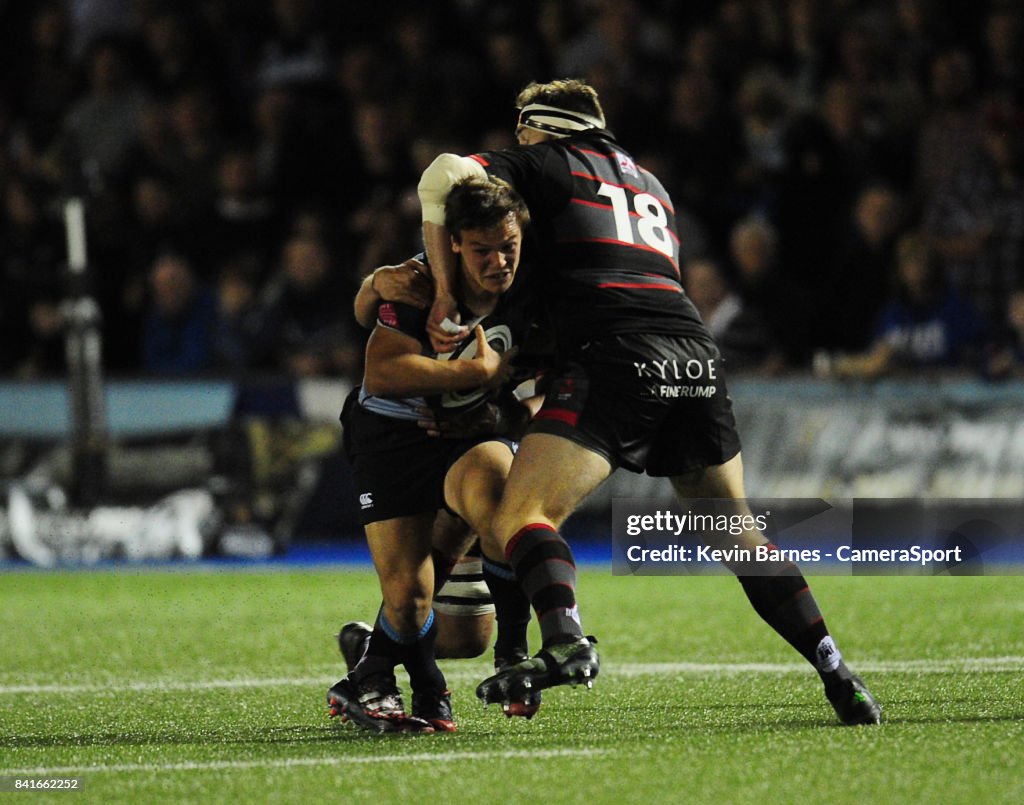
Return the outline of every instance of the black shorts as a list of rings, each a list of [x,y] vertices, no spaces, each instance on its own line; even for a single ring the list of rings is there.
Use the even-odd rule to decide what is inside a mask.
[[[610,336],[590,342],[575,352],[568,364],[556,370],[543,406],[529,430],[566,437],[606,457],[612,465],[655,476],[672,476],[724,463],[740,452],[740,442],[724,378],[721,355],[710,339],[655,334]]]
[[[342,424],[345,431],[343,441],[346,454],[352,467],[359,503],[359,517],[362,525],[394,518],[436,511],[445,506],[444,481],[448,471],[459,458],[475,446],[486,441],[496,440],[506,444],[514,452],[517,444],[501,437],[487,436],[466,440],[444,439],[430,436],[414,422],[378,415],[349,400],[342,414]]]

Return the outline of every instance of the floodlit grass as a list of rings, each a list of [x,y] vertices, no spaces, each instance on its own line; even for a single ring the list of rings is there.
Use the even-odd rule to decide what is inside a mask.
[[[370,570],[337,568],[302,571],[211,571],[23,572],[0,574],[0,775],[80,776],[80,793],[31,794],[32,801],[532,802],[1018,802],[1024,800],[1024,612],[1020,577],[914,578],[813,578],[812,584],[842,651],[884,705],[882,727],[838,727],[814,673],[752,613],[736,581],[728,578],[615,578],[603,567],[581,572],[580,597],[585,627],[599,636],[603,668],[593,691],[558,689],[546,693],[543,709],[532,722],[506,720],[497,708],[480,709],[471,691],[488,670],[487,659],[445,663],[461,729],[456,735],[373,736],[327,719],[323,693],[343,672],[332,635],[345,619],[372,617],[379,593]]]

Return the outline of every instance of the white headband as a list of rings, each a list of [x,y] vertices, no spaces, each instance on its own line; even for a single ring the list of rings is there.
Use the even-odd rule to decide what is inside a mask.
[[[529,128],[563,137],[591,129],[605,127],[605,121],[603,117],[597,117],[579,112],[567,110],[545,104],[533,103],[523,107],[520,111],[518,126]]]

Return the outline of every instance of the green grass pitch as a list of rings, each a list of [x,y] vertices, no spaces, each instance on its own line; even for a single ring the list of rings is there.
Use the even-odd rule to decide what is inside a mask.
[[[73,776],[83,780],[79,793],[28,794],[25,801],[84,802],[512,802],[579,803],[742,802],[1024,802],[1024,600],[1020,576],[941,578],[811,578],[813,587],[844,655],[884,705],[882,727],[839,727],[813,673],[751,610],[733,578],[615,578],[602,566],[581,571],[580,598],[585,627],[599,636],[603,667],[593,691],[558,689],[549,692],[534,721],[507,721],[497,708],[481,709],[471,691],[488,670],[487,659],[444,662],[461,728],[455,735],[372,736],[327,718],[323,693],[343,673],[332,635],[343,620],[372,617],[378,596],[370,570],[340,567],[303,570],[136,570],[112,572],[13,572],[0,575],[0,775]]]

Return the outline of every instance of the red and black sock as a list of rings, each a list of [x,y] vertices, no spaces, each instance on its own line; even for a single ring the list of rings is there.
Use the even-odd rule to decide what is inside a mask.
[[[797,565],[791,562],[766,563],[765,572],[770,575],[737,576],[754,610],[781,636],[815,667],[826,681],[834,674],[842,675],[846,672],[841,656],[830,635],[822,614],[805,578]]]
[[[523,591],[530,601],[537,616],[544,645],[573,641],[583,636],[575,594],[576,568],[570,547],[555,529],[545,524],[531,524],[520,530],[506,546],[506,559],[513,568]]]

